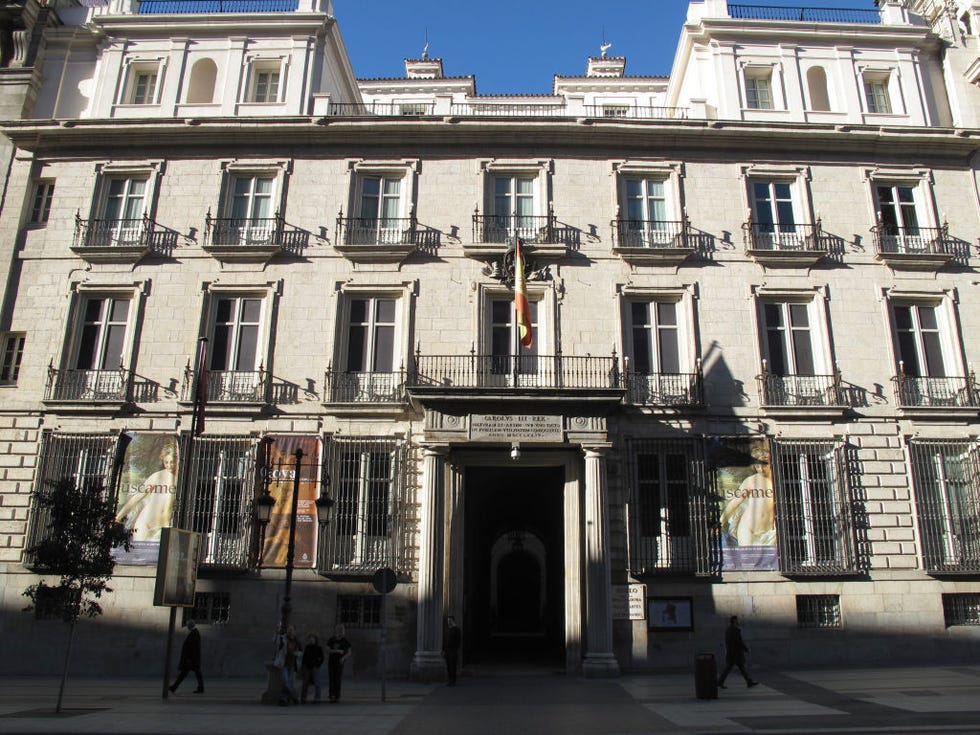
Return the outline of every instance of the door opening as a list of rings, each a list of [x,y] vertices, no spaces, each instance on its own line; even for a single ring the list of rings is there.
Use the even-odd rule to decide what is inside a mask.
[[[464,657],[471,663],[512,663],[549,665],[562,662],[565,650],[564,633],[564,550],[563,513],[564,469],[560,467],[504,467],[477,467],[467,473],[465,492],[464,628],[463,633]]]

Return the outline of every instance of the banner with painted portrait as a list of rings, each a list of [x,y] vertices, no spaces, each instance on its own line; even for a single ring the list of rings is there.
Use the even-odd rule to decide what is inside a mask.
[[[768,440],[761,438],[739,438],[713,437],[707,443],[707,460],[719,502],[722,560],[723,570],[774,570],[778,568],[777,542],[775,522],[775,500]]]
[[[179,454],[177,437],[173,435],[139,433],[131,435],[132,439],[125,452],[119,478],[116,519],[132,532],[132,544],[129,553],[120,547],[113,552],[116,563],[126,565],[156,565],[158,556],[162,529],[170,526],[176,498]]]
[[[295,475],[295,453],[298,447],[303,450],[299,481],[299,494],[296,519],[294,568],[313,568],[316,560],[317,520],[315,502],[319,495],[320,465],[320,439],[314,436],[275,435],[269,438],[268,450],[260,454],[259,477],[264,482],[268,477],[268,491],[276,501],[267,527],[262,552],[262,565],[266,567],[285,567],[288,550],[289,531]]]

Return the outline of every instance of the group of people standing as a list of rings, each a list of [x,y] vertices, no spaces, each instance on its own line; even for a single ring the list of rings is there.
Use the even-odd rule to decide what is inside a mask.
[[[276,636],[276,655],[273,664],[281,669],[282,691],[278,703],[282,706],[299,703],[306,703],[311,684],[314,691],[313,702],[320,702],[322,690],[320,676],[320,669],[326,659],[328,674],[328,701],[335,704],[340,698],[344,664],[350,655],[352,648],[343,625],[338,623],[332,636],[326,642],[326,656],[318,635],[312,633],[307,636],[305,646],[301,644],[294,627],[290,625]],[[300,681],[300,694],[297,698],[295,678],[298,674]]]

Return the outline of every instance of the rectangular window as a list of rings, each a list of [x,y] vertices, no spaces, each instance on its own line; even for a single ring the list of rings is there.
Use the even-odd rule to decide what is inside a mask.
[[[381,597],[376,595],[369,596],[359,595],[337,595],[337,623],[343,624],[349,628],[375,628],[381,626]]]
[[[3,352],[0,356],[0,384],[9,385],[16,384],[19,376],[26,338],[25,333],[6,333],[0,339],[0,348]]]
[[[763,73],[753,71],[747,73],[745,80],[746,98],[746,106],[750,109],[764,109],[769,110],[774,109],[771,82],[771,71]]]
[[[194,608],[183,608],[183,625],[189,620],[193,620],[198,624],[222,625],[230,622],[230,592],[195,592]]]
[[[89,297],[82,302],[81,307],[77,348],[72,367],[78,370],[92,371],[109,370],[119,370],[123,365],[124,352],[131,299],[127,297]]]
[[[358,219],[353,225],[354,229],[348,233],[348,243],[353,244],[401,244],[406,242],[406,234],[409,230],[409,223],[401,217],[402,207],[402,177],[372,176],[360,177],[360,199],[358,209]]]
[[[274,67],[266,66],[258,66],[253,69],[253,77],[252,92],[249,101],[257,103],[273,103],[279,101],[280,83],[280,70],[278,65]]]
[[[530,241],[536,241],[538,227],[544,225],[544,218],[535,217],[536,206],[535,195],[536,178],[532,176],[494,176],[493,181],[493,226],[504,233],[499,242],[509,237],[518,237]]]
[[[935,235],[930,233],[929,228],[923,228],[920,221],[916,187],[902,184],[877,184],[874,189],[878,215],[878,233],[881,250],[888,253],[910,253],[928,251]]]
[[[143,219],[146,208],[145,200],[147,191],[148,179],[144,177],[113,177],[106,180],[99,212],[99,220],[89,226],[87,244],[91,246],[126,245],[137,244],[143,242],[144,223]]]
[[[532,345],[528,347],[520,343],[513,298],[493,298],[490,303],[489,318],[490,359],[488,380],[493,383],[508,384],[507,381],[516,376],[521,385],[534,385],[539,369],[539,302],[530,299],[528,304],[531,320]]]
[[[229,221],[220,225],[220,235],[216,232],[215,244],[227,244],[246,245],[268,243],[275,233],[277,228],[273,201],[276,180],[273,175],[233,175],[230,184],[230,195],[226,205]]]
[[[780,249],[799,250],[807,248],[806,231],[798,226],[793,183],[789,181],[767,180],[751,180],[750,186],[752,217],[752,247],[756,249]]]
[[[180,514],[183,527],[202,533],[202,550],[201,563],[238,569],[247,568],[251,546],[252,514],[252,500],[254,496],[255,462],[256,440],[246,437],[197,437],[193,443],[189,470],[186,476],[191,479],[188,493],[182,500]]]
[[[666,191],[666,182],[659,178],[626,178],[623,183],[622,195],[626,218],[620,221],[620,247],[664,247],[673,245],[679,232],[675,224],[668,221]]]
[[[254,401],[262,399],[263,384],[261,366],[261,335],[264,300],[258,296],[230,296],[219,296],[214,299],[208,358],[208,399],[215,401]]]
[[[777,534],[781,568],[784,572],[802,574],[836,574],[856,571],[849,494],[842,445],[832,441],[774,440],[772,459],[776,505]]]
[[[603,118],[626,118],[630,108],[626,105],[619,105],[607,104],[602,106],[601,110]]]
[[[364,437],[347,439],[337,439],[327,442],[325,454],[325,470],[331,478],[335,503],[332,520],[321,542],[320,555],[320,568],[356,572],[397,564],[400,554],[399,543],[400,516],[403,508],[402,493],[405,485],[406,459],[406,445],[391,437]]]
[[[102,496],[110,492],[110,479],[112,464],[119,436],[111,434],[68,434],[44,432],[42,439],[34,490],[35,495],[56,482],[70,482],[81,495],[92,494]],[[49,510],[39,508],[35,500],[32,504],[28,536],[25,548],[30,548],[48,536]],[[24,564],[34,566],[34,560],[25,552]]]
[[[704,487],[703,460],[699,445],[695,442],[680,440],[637,440],[630,441],[631,488],[629,514],[631,568],[634,574],[661,572],[695,572],[708,563],[707,536],[709,507],[700,488]]]
[[[679,326],[678,318],[679,304],[672,301],[633,301],[629,303],[632,371],[644,375],[665,373],[674,374],[681,372]]]
[[[44,224],[48,222],[55,186],[55,180],[39,180],[35,182],[34,193],[29,220],[29,224]]]
[[[868,113],[887,114],[891,114],[892,112],[888,90],[888,80],[887,76],[868,76],[866,75],[864,79],[864,87]]]
[[[814,353],[809,311],[811,305],[806,303],[768,302],[763,304],[763,311],[766,336],[765,340],[768,371],[778,376],[795,375],[813,376],[815,372]]]
[[[136,105],[148,105],[156,103],[156,94],[158,74],[156,70],[138,70],[137,68],[134,72],[130,103]]]
[[[980,572],[980,444],[973,442],[912,440],[909,445],[913,484],[924,567],[929,572]]]
[[[389,373],[395,370],[396,348],[395,344],[397,299],[369,297],[367,298],[354,298],[350,300],[347,348],[347,370],[351,372],[372,372]]]
[[[842,628],[842,621],[839,595],[796,595],[798,625],[802,628]]]
[[[946,373],[946,362],[944,357],[938,310],[938,306],[925,304],[892,304],[892,311],[899,356],[904,374],[913,377],[925,376],[934,377],[944,377]]]
[[[945,623],[946,627],[959,626],[980,626],[980,593],[943,593],[942,599]]]

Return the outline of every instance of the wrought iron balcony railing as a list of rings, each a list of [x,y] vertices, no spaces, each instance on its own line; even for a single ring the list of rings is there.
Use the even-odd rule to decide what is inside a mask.
[[[328,368],[324,378],[325,403],[402,403],[406,397],[406,374],[404,370],[389,372],[351,372],[335,371]]]
[[[876,10],[833,8],[786,7],[752,5],[736,5],[728,4],[729,17],[739,19],[810,22],[823,23],[840,23],[881,24],[881,14]]]
[[[337,220],[337,242],[341,242],[346,245],[403,245],[414,244],[416,240],[417,224],[415,218],[347,218],[340,216]]]
[[[831,375],[778,375],[765,371],[765,364],[763,372],[758,378],[761,398],[763,406],[835,407],[844,406],[840,375],[836,373]]]
[[[140,0],[138,14],[182,14],[278,12],[295,12],[298,7],[298,0]]]
[[[330,102],[327,111],[327,117],[410,117],[425,116],[434,114],[434,103],[419,102],[403,103],[384,103],[380,102],[360,103],[342,103]]]
[[[750,220],[743,225],[746,249],[757,251],[825,253],[829,251],[828,238],[821,233],[820,224],[783,224],[759,223]]]
[[[270,374],[261,367],[257,370],[246,371],[236,370],[206,370],[207,389],[206,394],[207,402],[222,403],[263,403],[268,402],[270,378]],[[193,386],[195,381],[193,371],[188,364],[185,369],[181,398],[185,402],[194,400]]]
[[[872,230],[877,252],[882,255],[947,255],[953,258],[956,254],[954,244],[949,236],[947,224],[937,228],[931,227],[900,227],[879,222]]]
[[[679,249],[693,249],[693,239],[689,237],[689,227],[687,221],[631,220],[612,220],[613,240],[619,248]]]
[[[168,240],[172,239],[170,231],[160,227],[146,216],[136,219],[95,219],[83,220],[76,214],[76,225],[73,243],[74,249],[101,248],[143,248],[161,252],[166,249]]]
[[[508,215],[484,215],[474,214],[473,219],[474,243],[507,243],[517,237],[527,243],[546,244],[558,244],[560,231],[564,228],[557,228],[555,219],[552,215],[540,216]]]
[[[600,118],[637,119],[649,120],[658,119],[688,119],[688,109],[684,107],[662,107],[606,104],[608,105],[586,105],[585,108],[587,116]]]
[[[300,249],[306,244],[307,232],[286,224],[281,216],[277,215],[271,218],[213,218],[209,211],[206,218],[205,243],[210,247],[238,247],[245,249],[252,247],[277,247],[288,250]]]
[[[569,357],[561,355],[426,355],[416,354],[415,369],[408,382],[410,387],[455,389],[492,388],[514,387],[532,389],[621,389],[622,383],[617,357]]]
[[[44,400],[92,402],[122,402],[129,399],[130,375],[126,368],[92,370],[86,369],[57,369],[49,365]]]
[[[934,407],[963,408],[980,407],[980,391],[973,373],[963,376],[946,377],[914,376],[906,375],[900,366],[900,373],[892,379],[895,385],[896,401],[900,407]]]
[[[699,406],[703,404],[702,376],[699,365],[698,371],[691,373],[643,373],[630,371],[628,363],[623,376],[626,391],[626,401],[632,405],[654,407],[672,407]]]

